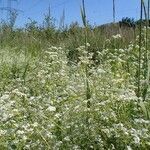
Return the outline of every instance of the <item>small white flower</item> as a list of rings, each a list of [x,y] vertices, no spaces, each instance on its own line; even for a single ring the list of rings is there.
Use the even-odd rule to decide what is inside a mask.
[[[61,116],[62,115],[58,113],[54,116],[57,118],[60,118]]]
[[[66,141],[70,141],[70,140],[69,136],[67,136],[63,139]]]
[[[5,100],[9,99],[9,95],[7,94],[3,95],[3,97],[2,95],[1,100]]]
[[[6,131],[4,130],[0,130],[0,136],[4,136],[6,133]]]
[[[12,92],[12,94],[16,94],[18,96],[22,97],[26,97],[26,94],[25,94],[21,92],[17,89],[14,89]]]
[[[80,149],[78,145],[75,145],[73,148],[73,150],[79,150]]]
[[[22,138],[25,142],[27,140],[27,136],[24,135]]]
[[[33,97],[32,95],[30,98],[31,101],[35,99],[34,95]]]
[[[133,149],[129,146],[127,146],[127,150],[131,150]]]
[[[140,138],[136,135],[134,138],[134,142],[135,144],[139,144],[140,142]]]
[[[32,125],[34,126],[32,127],[37,127],[38,125],[37,121],[36,123],[35,121]]]
[[[121,38],[121,35],[119,34],[115,35],[113,35],[112,38],[117,39]]]
[[[85,46],[90,47],[90,44],[88,43],[85,44],[87,45]]]
[[[14,113],[18,113],[19,112],[18,109],[13,109],[12,112]]]
[[[22,135],[24,134],[24,131],[23,130],[19,130],[18,129],[17,134]]]
[[[56,107],[53,106],[49,106],[47,109],[47,111],[53,112],[56,111]]]

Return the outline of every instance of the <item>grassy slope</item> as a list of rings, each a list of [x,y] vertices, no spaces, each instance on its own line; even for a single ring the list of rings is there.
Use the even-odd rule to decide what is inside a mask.
[[[0,125],[0,149],[64,149],[121,149],[121,150],[130,148],[144,150],[150,148],[150,126],[149,93],[145,102],[140,102],[136,96],[137,82],[136,84],[137,77],[138,39],[134,39],[132,29],[126,29],[121,31],[116,27],[106,27],[103,29],[88,30],[88,39],[90,44],[85,52],[84,41],[84,32],[79,28],[74,28],[67,33],[53,33],[45,31],[35,30],[28,32],[16,32],[11,34],[7,31],[1,42],[0,69],[0,119],[2,123]],[[89,75],[88,80],[91,96],[90,100],[92,106],[88,109],[86,96],[87,92],[86,85],[86,76],[85,67],[88,63]],[[122,32],[122,37],[118,36],[111,36],[117,34]],[[132,38],[134,42],[130,43]],[[144,50],[144,42],[143,44],[143,52]],[[51,45],[57,45],[56,47]]]

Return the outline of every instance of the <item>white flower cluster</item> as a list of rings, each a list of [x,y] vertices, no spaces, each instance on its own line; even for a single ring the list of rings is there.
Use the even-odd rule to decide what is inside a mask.
[[[65,48],[51,46],[51,47],[43,51],[40,57],[32,59],[26,71],[23,66],[18,72],[19,76],[12,77],[12,73],[2,78],[0,82],[0,138],[0,149],[71,149],[75,150],[86,149],[99,149],[103,150],[108,149],[144,149],[149,149],[150,145],[150,131],[149,110],[150,102],[144,103],[144,106],[139,106],[134,83],[135,83],[135,79],[137,62],[134,50],[137,51],[137,47],[131,44],[128,48],[124,49],[120,47],[114,48],[107,47],[97,54],[101,62],[99,65],[94,65],[93,60],[93,53],[90,52],[90,44],[87,43],[86,46],[80,46],[77,50],[79,53],[79,64],[68,64],[67,51]],[[85,66],[89,67],[88,78],[86,78],[85,70]],[[2,72],[12,71],[12,65],[8,65],[8,69]],[[117,35],[112,38],[117,39],[121,38],[121,35]],[[90,100],[90,109],[86,106]],[[133,63],[128,64],[128,60],[133,60]],[[89,93],[91,94],[90,99],[86,99]],[[89,89],[87,89],[87,82],[84,81],[88,81]],[[134,55],[126,55],[131,52]]]
[[[113,35],[112,38],[117,39],[119,39],[123,37],[119,34],[115,34],[117,35]]]

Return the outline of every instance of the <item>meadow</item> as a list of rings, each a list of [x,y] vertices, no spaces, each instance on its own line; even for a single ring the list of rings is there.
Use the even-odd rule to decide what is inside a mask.
[[[150,105],[149,66],[150,28],[141,24],[141,29],[139,25],[134,29],[130,27],[126,27],[120,28],[118,24],[105,25],[104,27],[92,27],[87,24],[84,5],[81,9],[81,14],[83,22],[83,27],[80,27],[77,23],[73,23],[69,28],[60,29],[56,29],[52,24],[46,28],[41,28],[33,21],[27,24],[26,28],[22,29],[12,29],[9,25],[1,23],[0,52],[0,150],[150,150]]]

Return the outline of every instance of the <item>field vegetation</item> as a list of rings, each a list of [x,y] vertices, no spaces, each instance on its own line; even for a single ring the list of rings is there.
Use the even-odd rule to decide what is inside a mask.
[[[94,27],[90,25],[86,19],[86,13],[84,2],[81,8],[81,16],[84,26],[80,26],[77,22],[73,23],[68,27],[60,26],[60,28],[55,27],[54,20],[51,16],[45,15],[43,26],[39,26],[35,21],[31,20],[27,23],[25,28],[20,29],[14,27],[15,19],[14,13],[9,22],[1,22],[0,31],[0,150],[150,150],[150,144],[150,73],[150,64],[149,60],[150,56],[150,29],[148,26],[149,22],[147,17],[144,18],[137,22],[129,18],[125,18],[120,22]]]

